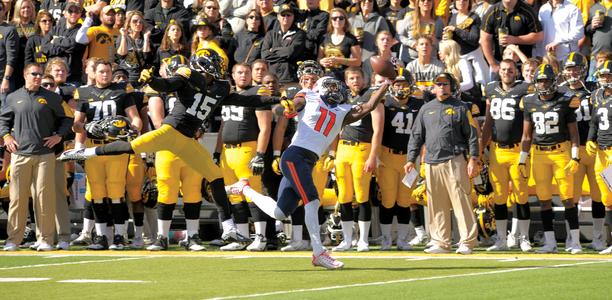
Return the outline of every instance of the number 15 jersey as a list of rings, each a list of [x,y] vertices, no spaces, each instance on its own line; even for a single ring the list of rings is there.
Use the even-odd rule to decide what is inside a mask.
[[[540,100],[537,93],[525,96],[522,101],[524,109],[524,117],[526,121],[532,122],[534,127],[533,134],[533,143],[537,145],[553,145],[570,140],[568,127],[567,124],[576,122],[575,110],[580,106],[580,99],[571,94],[556,93],[551,100],[544,101]]]
[[[318,94],[308,89],[304,89],[298,93],[304,93],[305,105],[299,113],[298,118],[297,130],[292,140],[291,145],[304,148],[313,152],[320,157],[339,133],[342,127],[345,116],[351,111],[353,105],[347,104],[343,104],[332,106],[323,101]]]

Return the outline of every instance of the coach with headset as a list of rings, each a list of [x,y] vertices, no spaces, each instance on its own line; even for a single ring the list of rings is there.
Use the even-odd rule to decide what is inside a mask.
[[[408,163],[403,167],[407,173],[415,169],[415,162],[424,144],[427,151],[424,158],[428,205],[427,210],[429,221],[430,233],[433,245],[424,251],[428,253],[449,253],[451,248],[451,207],[455,215],[460,235],[459,249],[455,252],[461,254],[470,254],[477,241],[477,227],[470,198],[471,186],[470,179],[479,173],[479,147],[476,122],[472,117],[468,106],[456,98],[454,94],[458,88],[458,83],[450,73],[441,73],[435,77],[433,93],[437,97],[423,106],[417,116],[412,129],[412,135],[408,145]]]

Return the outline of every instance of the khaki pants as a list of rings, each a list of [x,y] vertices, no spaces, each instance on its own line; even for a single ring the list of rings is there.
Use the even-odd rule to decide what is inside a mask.
[[[457,156],[450,160],[437,164],[426,164],[426,174],[427,194],[428,200],[427,211],[429,222],[430,233],[432,241],[442,248],[451,249],[451,235],[452,231],[451,224],[451,208],[455,216],[460,237],[460,243],[471,248],[476,246],[478,230],[470,198],[471,185],[467,173],[467,164],[463,156]]]
[[[22,241],[27,221],[29,197],[32,189],[32,193],[37,226],[40,230],[40,236],[37,242],[46,242],[50,245],[54,245],[56,200],[55,173],[56,162],[54,153],[49,154],[28,156],[12,154],[11,161],[11,180],[9,186],[10,199],[7,229],[8,236],[7,241],[19,245]]]
[[[66,192],[66,183],[65,162],[57,161],[56,159],[55,178],[56,209],[55,220],[58,241],[70,242],[71,228],[69,209]],[[36,236],[37,240],[40,240],[42,230],[38,221],[36,224]],[[35,184],[32,184],[31,189],[31,194],[36,196],[35,188]]]

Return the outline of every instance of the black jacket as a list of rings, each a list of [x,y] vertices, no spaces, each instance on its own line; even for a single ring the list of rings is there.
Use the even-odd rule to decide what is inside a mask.
[[[264,37],[264,35],[260,33],[256,32],[251,32],[245,29],[240,32],[236,34],[235,38],[237,47],[234,53],[234,59],[236,63],[246,63],[251,64],[257,59],[261,58],[261,49]]]
[[[297,22],[299,27],[306,32],[306,44],[305,59],[309,59],[316,60],[318,55],[318,48],[321,43],[326,32],[329,20],[329,13],[318,9],[314,10],[304,10],[300,11]]]
[[[81,25],[77,24],[68,30],[65,18],[62,18],[47,36],[43,39],[42,43],[41,52],[49,59],[56,57],[60,57],[65,59],[69,67],[69,71],[68,82],[80,82],[81,80],[83,64],[82,63],[83,54],[86,46],[76,42],[76,35]]]
[[[161,4],[158,4],[154,9],[145,11],[145,19],[148,24],[154,27],[151,34],[151,42],[157,45],[161,42],[166,28],[169,24],[171,20],[173,20],[181,25],[183,29],[183,36],[187,39],[189,39],[189,27],[190,15],[189,11],[182,7],[175,6],[169,9],[168,14],[164,16]]]
[[[275,73],[278,77],[280,83],[297,82],[297,62],[302,60],[306,41],[306,33],[293,25],[286,33],[281,32],[280,28],[267,33],[264,39],[262,49],[262,58],[266,60],[269,64],[271,73]]]

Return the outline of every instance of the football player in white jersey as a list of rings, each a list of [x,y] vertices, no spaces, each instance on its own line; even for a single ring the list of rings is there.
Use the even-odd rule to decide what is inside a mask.
[[[284,176],[280,184],[278,203],[269,197],[263,196],[248,186],[248,181],[242,179],[234,185],[235,192],[244,194],[265,212],[276,219],[286,219],[298,205],[299,199],[303,200],[305,208],[305,222],[308,229],[313,250],[312,262],[314,266],[319,266],[329,269],[343,268],[343,263],[331,257],[322,245],[319,234],[318,209],[320,205],[319,196],[313,182],[312,173],[313,168],[320,156],[324,153],[343,127],[360,119],[367,115],[380,103],[389,85],[385,83],[373,94],[368,102],[353,106],[345,103],[349,97],[348,90],[344,83],[331,77],[324,77],[318,80],[314,90],[302,90],[303,96],[281,102],[285,110],[285,114],[294,114],[298,111],[299,119],[297,129],[290,146],[286,149],[281,158],[281,168]]]

